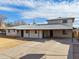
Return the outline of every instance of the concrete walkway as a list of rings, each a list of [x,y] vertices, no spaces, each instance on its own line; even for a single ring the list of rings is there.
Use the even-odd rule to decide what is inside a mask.
[[[73,44],[79,44],[78,39],[73,39]]]
[[[29,56],[33,59],[33,57],[33,56],[37,56],[39,57],[34,57],[34,59],[36,58],[39,59],[60,59],[58,58],[63,59],[72,59],[73,55],[72,54],[72,49],[71,40],[65,39],[66,40],[62,39],[64,40],[57,39],[59,40],[51,40],[43,42],[30,41],[32,42],[30,43],[29,41],[30,44],[27,45],[27,43],[25,43],[19,46],[12,48],[0,53],[0,59],[24,59],[28,58],[31,59],[31,58],[27,57]]]
[[[73,59],[79,59],[79,44],[73,44]]]

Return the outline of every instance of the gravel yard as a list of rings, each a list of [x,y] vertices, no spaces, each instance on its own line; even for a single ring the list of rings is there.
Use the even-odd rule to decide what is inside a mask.
[[[15,47],[21,44],[25,43],[25,41],[19,40],[18,41],[15,37],[15,39],[11,38],[13,39],[9,38],[4,38],[0,37],[0,52],[5,50],[9,48]]]

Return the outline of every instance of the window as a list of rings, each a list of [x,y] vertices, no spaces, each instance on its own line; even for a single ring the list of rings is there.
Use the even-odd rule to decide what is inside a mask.
[[[19,33],[19,30],[17,30],[17,33]]]
[[[26,33],[29,33],[29,30],[26,30]]]
[[[37,30],[35,30],[35,35],[37,32]]]
[[[67,23],[67,20],[63,20],[63,23]]]
[[[15,32],[15,28],[13,31]]]
[[[67,31],[65,30],[63,30],[63,34],[66,35],[67,33]]]
[[[10,32],[10,30],[7,31]]]

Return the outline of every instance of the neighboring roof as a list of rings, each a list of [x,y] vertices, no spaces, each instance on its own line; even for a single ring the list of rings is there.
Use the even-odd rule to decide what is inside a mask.
[[[79,31],[79,28],[76,28],[72,31]]]
[[[21,29],[32,30],[30,29],[34,30],[32,29],[38,30],[42,30],[55,29],[72,29],[73,27],[68,25],[56,24],[49,24],[43,25],[45,24],[42,25],[34,24],[32,25],[25,25],[12,27],[8,27],[7,29],[12,29],[23,30]]]
[[[70,19],[74,20],[76,18],[72,17],[66,18],[58,17],[60,18],[50,19],[46,21],[57,20],[61,20],[64,19],[62,20],[66,19]]]

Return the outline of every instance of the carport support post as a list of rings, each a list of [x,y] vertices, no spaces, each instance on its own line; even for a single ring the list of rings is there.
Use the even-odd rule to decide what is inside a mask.
[[[74,35],[73,31],[74,27],[72,30],[72,59],[74,58],[74,55],[73,50],[74,52],[73,47],[73,41]]]
[[[73,28],[72,30],[72,44],[73,42],[73,35],[74,37]]]

